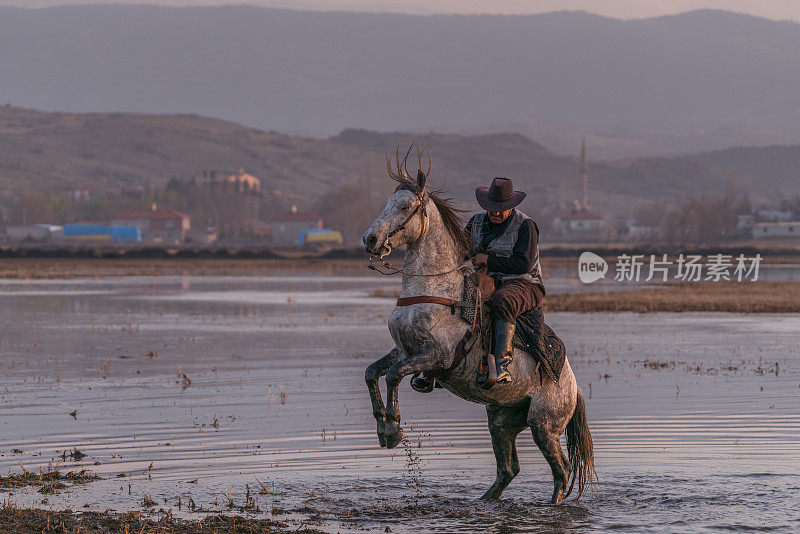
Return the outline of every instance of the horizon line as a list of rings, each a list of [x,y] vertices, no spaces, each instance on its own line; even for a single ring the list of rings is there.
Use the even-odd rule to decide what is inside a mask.
[[[491,13],[465,13],[442,11],[431,11],[427,13],[421,13],[408,11],[376,10],[315,7],[311,6],[297,7],[258,5],[246,2],[233,4],[214,3],[187,5],[166,5],[151,1],[144,1],[133,3],[103,2],[85,2],[78,4],[59,4],[39,6],[19,5],[0,5],[0,9],[14,9],[30,11],[41,11],[55,9],[89,8],[93,7],[106,8],[127,8],[146,7],[177,10],[211,8],[218,9],[235,8],[244,8],[271,11],[284,11],[304,13],[356,14],[367,15],[393,15],[424,18],[439,17],[496,17],[500,18],[523,17],[536,17],[563,14],[583,14],[603,19],[624,22],[654,20],[707,12],[727,14],[764,20],[772,22],[800,24],[800,19],[778,18],[728,9],[705,7],[649,16],[633,16],[625,18],[608,15],[584,9],[559,9],[534,13]]]

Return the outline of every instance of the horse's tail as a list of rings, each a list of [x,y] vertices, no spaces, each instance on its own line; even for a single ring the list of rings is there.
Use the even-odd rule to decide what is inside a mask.
[[[587,488],[597,482],[597,478],[595,470],[592,439],[587,421],[585,401],[580,389],[578,387],[577,394],[576,407],[572,416],[566,427],[567,449],[569,462],[572,466],[572,479],[565,497],[569,496],[577,479],[578,484],[577,495],[578,500]]]

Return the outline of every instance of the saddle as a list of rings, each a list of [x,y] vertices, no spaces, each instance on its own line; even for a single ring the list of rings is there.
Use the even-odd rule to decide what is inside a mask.
[[[465,276],[462,291],[462,306],[461,310],[462,318],[469,323],[474,325],[480,315],[488,315],[488,309],[493,295],[496,289],[496,284],[494,279],[488,275],[485,267]]]
[[[447,369],[432,376],[444,376],[451,369],[463,363],[476,344],[480,344],[482,357],[481,366],[486,365],[486,356],[490,349],[490,342],[493,337],[493,325],[489,315],[490,302],[496,288],[495,281],[487,273],[485,268],[465,276],[461,304],[461,318],[472,326],[457,345],[452,365]],[[514,340],[514,347],[525,351],[537,361],[541,382],[546,375],[557,384],[566,358],[565,344],[545,322],[542,308],[538,305],[517,318]]]

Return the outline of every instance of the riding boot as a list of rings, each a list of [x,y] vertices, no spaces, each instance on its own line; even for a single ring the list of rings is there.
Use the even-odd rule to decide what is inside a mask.
[[[487,354],[481,370],[476,378],[476,382],[478,386],[485,390],[489,390],[497,383],[510,383],[512,379],[507,367],[511,363],[513,356],[513,338],[515,329],[515,325],[497,319],[494,323],[494,350]]]
[[[415,375],[411,380],[411,387],[416,391],[424,393],[428,393],[432,391],[437,386],[435,378],[429,377],[422,375]]]
[[[494,331],[495,335],[494,342],[494,351],[496,365],[497,379],[497,383],[507,383],[512,381],[511,374],[506,367],[512,362],[513,356],[513,341],[515,329],[515,324],[510,323],[500,320],[496,320],[494,324]]]

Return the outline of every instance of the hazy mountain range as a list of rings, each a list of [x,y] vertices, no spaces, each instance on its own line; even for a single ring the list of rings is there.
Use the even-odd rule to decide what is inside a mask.
[[[575,11],[527,16],[435,16],[309,12],[232,6],[183,8],[97,5],[40,9],[0,8],[0,99],[22,107],[67,111],[129,111],[155,113],[195,113],[222,118],[262,129],[328,136],[350,126],[381,131],[444,131],[471,134],[511,131],[523,133],[562,153],[577,153],[581,135],[587,134],[591,155],[607,157],[698,151],[740,145],[800,143],[800,23],[774,21],[719,11],[697,11],[675,16],[623,21]]]
[[[201,170],[246,170],[262,180],[262,191],[279,191],[286,201],[307,207],[324,194],[347,184],[358,183],[376,208],[394,187],[384,172],[386,151],[407,146],[413,137],[410,133],[383,133],[351,129],[326,139],[308,138],[258,130],[225,121],[192,115],[94,114],[52,113],[0,106],[0,201],[7,203],[27,191],[60,192],[75,186],[89,186],[100,192],[140,186],[161,187],[173,176],[186,181]],[[773,201],[800,194],[800,145],[756,148],[741,148],[683,156],[589,162],[590,200],[594,208],[606,214],[630,214],[638,206],[668,203],[688,195],[720,195],[731,182],[750,192],[755,201]],[[579,197],[581,188],[578,158],[557,154],[524,136],[513,133],[469,136],[433,133],[426,136],[432,151],[431,185],[444,188],[466,207],[474,207],[474,186],[488,183],[493,176],[511,176],[517,187],[530,193],[526,205],[542,207]],[[411,162],[409,168],[413,173],[417,162]]]
[[[535,14],[563,10],[579,10],[622,19],[635,19],[675,14],[700,9],[719,9],[744,13],[776,20],[791,20],[800,21],[800,8],[791,0],[687,0],[608,0],[602,3],[595,0],[538,0],[534,3],[527,0],[495,0],[489,4],[482,0],[429,0],[425,2],[418,0],[249,0],[245,3],[240,0],[151,0],[147,3],[171,6],[230,5],[246,4],[266,7],[326,11],[381,12],[427,15],[434,14]],[[141,4],[143,0],[0,0],[0,6],[11,6],[35,8],[73,4]]]

